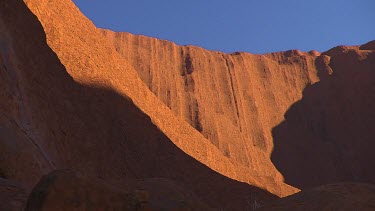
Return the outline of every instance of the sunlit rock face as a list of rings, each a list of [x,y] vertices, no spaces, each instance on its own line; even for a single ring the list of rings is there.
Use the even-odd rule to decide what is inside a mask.
[[[245,166],[255,170],[259,175],[278,176],[280,171],[287,184],[302,189],[329,183],[352,181],[375,183],[373,167],[375,158],[372,152],[374,132],[371,127],[375,122],[373,106],[375,102],[375,55],[372,41],[361,46],[339,46],[322,53],[313,50],[305,53],[297,50],[259,55],[238,52],[230,54],[214,51],[210,51],[194,46],[180,46],[168,41],[133,34],[101,30],[122,56],[130,62],[153,93],[178,115],[199,131],[228,158],[238,166]]]
[[[183,118],[178,116],[152,92],[143,81],[134,67],[123,55],[118,52],[113,44],[103,33],[101,29],[97,29],[76,7],[71,1],[62,2],[26,1],[28,7],[37,16],[45,31],[48,45],[56,54],[70,76],[80,84],[95,87],[103,87],[112,90],[121,95],[130,98],[133,103],[149,117],[154,124],[178,147],[186,153],[210,168],[230,178],[260,187],[280,196],[288,195],[298,190],[283,183],[283,179],[270,160],[265,144],[260,151],[257,147],[249,147],[248,151],[254,153],[254,165],[245,162],[238,162],[230,158],[229,151],[223,152],[199,132],[204,128],[195,129]],[[189,81],[195,70],[193,58],[185,58],[184,63],[187,67],[180,74]],[[115,138],[106,133],[104,136],[107,140]],[[194,120],[200,126],[199,117]],[[118,123],[115,127],[121,127]],[[100,136],[92,134],[96,137]]]
[[[47,210],[56,209],[48,204],[59,204],[67,209],[78,204],[74,200],[65,205],[63,199],[72,199],[71,194],[77,194],[81,210],[87,209],[82,205],[98,198],[102,199],[98,206],[107,206],[116,209],[120,206],[155,210],[192,209],[208,210],[213,209],[242,210],[265,205],[278,198],[315,186],[342,181],[374,183],[372,143],[374,116],[374,56],[373,41],[358,47],[339,46],[321,54],[315,51],[301,52],[297,50],[259,55],[244,53],[225,54],[192,46],[177,46],[171,42],[125,33],[117,33],[96,28],[70,0],[24,0],[0,0],[0,176],[5,188],[0,187],[0,192],[8,202],[5,209],[17,209],[25,205],[26,196],[32,191],[28,201],[30,210],[43,206]],[[38,195],[42,190],[49,196],[40,202]],[[49,178],[64,178],[56,183],[49,183]],[[120,204],[120,197],[128,198],[128,204]],[[58,173],[48,173],[60,169],[68,169]],[[148,206],[139,205],[141,199]],[[13,201],[7,196],[16,196]],[[86,192],[91,193],[84,198]]]

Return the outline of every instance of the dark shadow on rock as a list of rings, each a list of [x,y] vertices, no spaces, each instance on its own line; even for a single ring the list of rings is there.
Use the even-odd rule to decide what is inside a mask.
[[[321,81],[306,87],[301,100],[292,105],[285,115],[285,120],[273,129],[274,149],[271,158],[273,163],[282,174],[287,184],[303,189],[324,184],[348,181],[375,183],[375,126],[375,52],[341,47],[337,47],[328,51],[318,58],[316,65],[320,72]]]
[[[375,210],[375,185],[360,183],[338,183],[336,184],[329,184],[302,191],[293,195],[283,198],[277,200],[259,209],[259,211],[279,211],[302,210],[331,210],[350,211],[354,210],[369,211]]]
[[[0,178],[0,210],[9,211],[18,211],[23,210],[27,199],[27,192],[25,188],[24,188],[19,184],[12,181]]]
[[[177,147],[152,122],[149,117],[136,107],[132,101],[126,97],[118,94],[109,88],[86,86],[76,83],[68,73],[55,54],[46,43],[46,37],[42,28],[36,17],[31,13],[22,1],[10,0],[0,0],[0,26],[2,26],[0,37],[7,47],[1,52],[6,68],[1,69],[3,77],[9,77],[4,73],[5,69],[14,75],[12,82],[18,83],[5,94],[13,99],[5,98],[0,99],[6,103],[11,101],[15,105],[6,113],[33,139],[24,139],[25,143],[31,140],[45,159],[53,166],[49,169],[71,169],[82,174],[100,178],[110,183],[116,183],[125,185],[135,179],[152,178],[164,178],[182,185],[194,192],[196,196],[211,208],[220,208],[234,210],[243,210],[248,204],[249,196],[256,196],[260,204],[278,197],[258,188],[230,179],[212,170],[185,153]],[[41,161],[29,153],[20,153],[18,157],[26,156],[33,164],[26,167],[17,164],[18,160],[8,160],[13,163],[13,169],[4,169],[0,166],[4,174],[11,175],[10,171],[18,172],[18,178],[26,179],[31,177],[30,172],[42,171],[38,165]],[[8,87],[12,84],[1,84],[1,87]],[[4,51],[9,56],[4,57]],[[37,183],[32,180],[27,183]]]

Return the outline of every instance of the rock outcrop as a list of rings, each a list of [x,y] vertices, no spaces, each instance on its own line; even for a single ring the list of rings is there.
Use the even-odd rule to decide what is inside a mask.
[[[251,179],[246,170],[240,171],[197,131],[182,120],[179,119],[150,92],[132,68],[123,66],[126,61],[109,46],[105,45],[105,39],[89,20],[82,16],[71,1],[27,1],[29,8],[22,2],[14,0],[10,1],[0,0],[1,74],[1,116],[8,117],[2,119],[2,151],[0,155],[2,163],[1,174],[10,179],[15,179],[29,190],[36,184],[41,176],[55,169],[70,169],[84,175],[100,178],[106,181],[118,181],[123,184],[135,179],[150,178],[162,178],[187,187],[210,208],[223,208],[239,210],[247,206],[248,195],[255,195],[265,203],[278,197],[257,187],[231,179],[216,172],[208,166],[233,176],[238,175]],[[53,38],[48,33],[68,35]],[[34,16],[28,8],[33,9],[38,16]],[[95,43],[100,43],[102,49],[96,48]],[[76,22],[68,18],[64,20],[65,16],[73,17]],[[37,11],[43,11],[45,16]],[[83,30],[77,30],[81,25]],[[45,27],[43,28],[37,17]],[[16,157],[12,152],[18,153]]]
[[[0,175],[1,181],[0,194],[5,209],[14,210],[21,209],[28,193],[32,192],[28,200],[27,210],[73,209],[76,205],[81,210],[91,209],[87,205],[112,209],[122,207],[128,209],[140,208],[155,210],[194,209],[206,210],[215,209],[242,210],[266,205],[277,199],[318,185],[345,181],[375,183],[373,144],[375,116],[374,106],[375,82],[375,53],[372,42],[359,46],[340,46],[323,53],[313,51],[305,53],[297,50],[261,55],[242,53],[225,54],[192,46],[178,46],[168,41],[99,29],[81,13],[71,0],[0,0]],[[360,195],[363,190],[354,188]]]
[[[271,130],[283,120],[283,116],[291,104],[301,99],[303,90],[307,84],[311,84],[319,80],[315,61],[319,53],[315,52],[304,53],[296,50],[265,55],[254,55],[247,53],[239,53],[227,54],[220,52],[210,51],[194,46],[179,46],[174,43],[153,38],[125,33],[117,33],[107,30],[103,30],[103,34],[112,42],[118,52],[134,67],[153,93],[178,115],[186,120],[192,126],[199,131],[228,158],[237,165],[250,168],[261,175],[273,176],[277,175],[277,171],[269,160],[273,145]]]
[[[27,0],[26,3],[32,12],[37,16],[45,31],[48,44],[57,55],[71,77],[77,82],[81,84],[98,87],[105,87],[113,90],[121,95],[129,97],[134,103],[138,107],[150,117],[152,122],[178,147],[186,153],[214,170],[230,178],[260,187],[280,196],[288,195],[299,190],[283,183],[282,177],[274,167],[269,158],[264,155],[265,153],[259,150],[254,150],[254,157],[258,157],[259,169],[249,165],[241,165],[234,162],[226,156],[200,133],[173,112],[153,94],[139,77],[137,72],[123,56],[117,52],[115,47],[103,34],[101,30],[96,28],[92,22],[85,17],[71,1],[51,1],[47,2],[35,0]],[[93,134],[96,138],[105,139],[109,142],[115,137],[102,137]],[[94,106],[100,106],[97,102]],[[96,128],[105,128],[100,126]]]
[[[332,183],[347,181],[374,183],[375,156],[372,152],[374,145],[372,140],[375,135],[371,128],[375,123],[374,112],[375,94],[375,62],[374,41],[360,46],[339,46],[322,53],[312,51],[305,53],[297,50],[261,55],[254,55],[247,53],[226,54],[193,46],[179,46],[171,42],[128,33],[122,33],[103,30],[102,33],[112,42],[116,49],[138,72],[142,79],[154,93],[161,100],[179,116],[183,118],[199,131],[227,157],[236,165],[251,168],[260,175],[279,175],[273,165],[280,171],[288,184],[301,189]],[[272,164],[268,159],[272,156]]]

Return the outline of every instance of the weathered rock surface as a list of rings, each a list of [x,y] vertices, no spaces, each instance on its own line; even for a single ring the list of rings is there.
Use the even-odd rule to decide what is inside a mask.
[[[164,178],[188,187],[195,196],[210,208],[224,208],[234,210],[240,210],[247,206],[248,195],[255,195],[265,203],[278,197],[257,187],[230,179],[212,170],[208,166],[231,175],[252,179],[245,169],[239,170],[198,132],[182,120],[179,119],[151,93],[131,67],[124,68],[125,60],[110,47],[105,45],[105,39],[101,34],[78,10],[71,1],[27,1],[28,6],[39,16],[34,16],[24,3],[16,0],[8,1],[0,0],[1,74],[1,116],[6,116],[1,123],[6,132],[1,134],[3,143],[0,156],[3,162],[0,168],[3,175],[10,179],[16,179],[28,189],[38,182],[38,177],[54,169],[71,169],[85,175],[119,183],[145,178]],[[37,17],[41,20],[46,29],[38,22]],[[10,152],[20,152],[16,157]],[[52,37],[57,34],[68,36]],[[144,113],[149,111],[149,116]]]
[[[55,183],[48,183],[48,179],[57,175],[44,177],[35,190],[47,183],[47,200],[39,201],[35,194],[29,198],[29,208],[42,207],[47,210],[55,209],[54,203],[71,210],[78,203],[71,201],[67,204],[61,198],[71,199],[76,192],[83,197],[79,206],[100,197],[98,206],[109,206],[114,209],[124,204],[111,204],[108,195],[113,195],[116,200],[139,188],[148,190],[150,208],[166,210],[178,207],[207,210],[212,209],[245,210],[255,205],[265,205],[281,196],[287,196],[299,190],[284,183],[303,189],[327,183],[350,181],[374,183],[373,129],[374,121],[375,68],[373,42],[360,46],[339,46],[321,54],[315,51],[304,53],[297,50],[261,55],[242,53],[225,54],[191,46],[179,46],[167,41],[98,29],[78,9],[70,0],[23,0],[0,0],[0,177],[17,182],[21,188],[14,191],[21,194],[30,191],[43,175],[56,169],[69,169],[80,174],[67,174]],[[8,190],[0,201],[6,201],[14,190]],[[16,207],[22,203],[22,197],[16,196]],[[123,190],[113,190],[113,185]]]
[[[254,150],[254,156],[259,164],[259,168],[234,162],[226,156],[200,133],[181,118],[179,118],[149,90],[132,67],[123,56],[118,53],[112,43],[85,17],[71,1],[48,1],[28,0],[25,1],[30,9],[39,19],[46,33],[47,43],[57,55],[71,77],[78,83],[98,87],[105,87],[113,90],[121,95],[129,97],[134,103],[138,107],[149,116],[154,124],[178,147],[186,153],[214,170],[230,178],[260,187],[280,196],[288,195],[298,190],[283,183],[282,177],[274,167],[269,158],[260,150]],[[104,139],[109,142],[116,137],[106,134],[103,138],[98,134],[92,134],[97,139]],[[100,126],[94,126],[101,131],[105,128],[104,124],[115,124],[111,123],[99,122]],[[101,103],[95,103],[91,107],[99,107]],[[63,131],[71,130],[69,124]],[[117,122],[115,127],[121,127]],[[95,111],[96,115],[102,115]]]
[[[260,174],[278,175],[276,170],[269,161],[270,156],[287,183],[302,189],[330,183],[349,181],[375,183],[374,177],[375,155],[371,150],[375,146],[373,140],[375,130],[371,129],[375,122],[375,62],[374,41],[360,46],[338,46],[321,54],[315,51],[304,53],[297,50],[261,55],[242,53],[225,54],[192,46],[178,46],[171,42],[129,33],[121,33],[105,30],[101,31],[113,44],[118,52],[132,64],[143,80],[155,94],[179,116],[183,118],[199,131],[236,165],[249,167]]]
[[[273,145],[271,130],[283,120],[283,116],[291,104],[302,98],[302,90],[308,85],[319,80],[314,62],[319,53],[315,52],[303,53],[297,50],[263,55],[254,55],[247,53],[240,53],[226,54],[214,51],[210,51],[194,46],[178,46],[171,42],[143,36],[133,35],[129,33],[117,33],[107,30],[103,30],[103,34],[112,42],[116,49],[126,60],[130,62],[153,93],[178,115],[183,118],[199,131],[227,157],[234,163],[239,166],[249,167],[259,174],[273,175],[278,176],[277,171],[269,160]]]
[[[229,55],[219,52],[208,51],[195,46],[179,46],[167,41],[126,33],[118,33],[103,29],[103,32],[118,50],[137,70],[143,80],[156,95],[178,115],[184,118],[214,144],[221,152],[235,163],[253,168],[258,172],[271,172],[275,169],[267,162],[276,141],[273,157],[274,162],[289,183],[299,188],[311,187],[315,185],[344,181],[374,182],[372,168],[374,157],[371,152],[373,132],[369,127],[374,124],[372,104],[374,103],[374,59],[370,50],[373,42],[357,47],[338,46],[320,55],[314,51],[303,53],[299,51],[291,51],[262,55],[253,55],[245,53],[236,53]],[[324,99],[324,103],[330,106],[332,111],[322,111],[321,101],[313,100],[303,103],[306,108],[299,113],[299,118],[295,118],[295,132],[300,134],[299,138],[293,137],[293,131],[283,131],[287,137],[280,137],[279,131],[283,124],[284,114],[291,105],[302,98],[303,93]],[[308,125],[314,125],[325,131],[335,144],[328,146],[321,144],[329,137],[314,136],[316,129],[312,128]],[[327,113],[329,123],[310,119],[319,117],[321,112]],[[309,91],[311,86],[316,87],[326,87]],[[342,118],[334,118],[335,114],[347,116]],[[291,142],[299,142],[298,149]],[[341,102],[334,96],[339,93]],[[296,163],[299,168],[304,170],[296,171]],[[299,120],[307,119],[305,124]],[[277,156],[282,153],[285,158]],[[320,83],[320,79],[328,79]],[[342,72],[340,68],[347,68]],[[274,127],[276,132],[271,133]],[[288,170],[283,166],[289,166]],[[343,150],[348,152],[337,152]]]
[[[288,211],[292,210],[319,211],[341,210],[346,211],[358,210],[365,211],[371,211],[375,209],[375,186],[370,184],[352,183],[340,183],[338,184],[331,184],[322,186],[309,190],[303,191],[288,197],[280,199],[256,210],[263,211]]]

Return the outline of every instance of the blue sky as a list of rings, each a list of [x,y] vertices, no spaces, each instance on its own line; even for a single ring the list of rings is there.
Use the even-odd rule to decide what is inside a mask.
[[[110,29],[116,31],[123,31],[155,37],[172,41],[181,45],[196,45],[212,50],[227,52],[244,51],[252,53],[263,53],[295,49],[306,51],[314,49],[324,51],[338,45],[355,45],[362,44],[375,39],[375,0],[231,0],[123,0],[73,0],[83,13],[91,19],[98,27]]]

